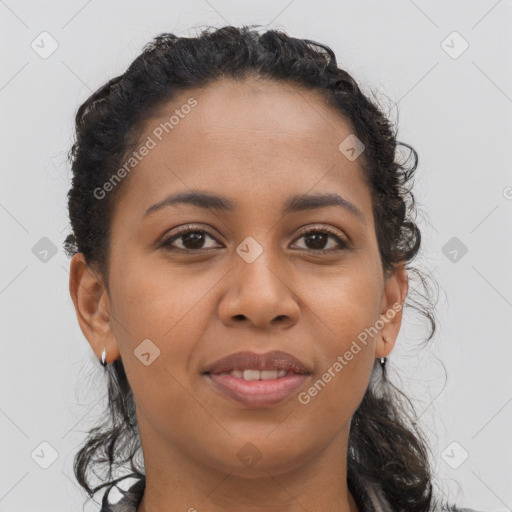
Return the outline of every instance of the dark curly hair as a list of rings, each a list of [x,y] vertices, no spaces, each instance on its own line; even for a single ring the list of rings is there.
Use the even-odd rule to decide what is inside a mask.
[[[353,131],[366,147],[359,160],[372,196],[377,241],[384,275],[400,264],[406,264],[409,277],[418,277],[422,290],[410,289],[405,306],[411,307],[427,319],[429,327],[426,342],[432,338],[436,329],[435,303],[429,281],[432,277],[409,265],[420,249],[421,233],[415,222],[417,209],[412,191],[412,179],[418,163],[418,156],[413,147],[396,139],[396,129],[376,99],[364,94],[352,76],[338,66],[334,53],[328,46],[309,40],[290,37],[282,31],[270,30],[261,33],[253,26],[206,28],[196,37],[178,37],[171,33],[160,34],[149,43],[123,74],[112,79],[90,96],[80,107],[76,115],[76,138],[69,153],[73,174],[68,204],[72,233],[65,238],[64,247],[68,256],[82,252],[88,264],[97,266],[104,278],[108,290],[109,229],[112,209],[122,184],[100,201],[93,192],[108,180],[138,143],[142,123],[179,92],[206,85],[224,77],[239,80],[249,77],[261,77],[317,91],[352,125]],[[429,460],[429,447],[418,423],[418,416],[410,400],[388,377],[386,367],[376,364],[366,394],[352,418],[349,440],[348,466],[380,484],[386,496],[398,511],[425,512],[434,507],[433,475]],[[108,378],[108,413],[101,425],[92,429],[73,462],[76,479],[91,497],[100,489],[108,486],[104,501],[114,485],[127,476],[145,480],[143,465],[136,461],[141,447],[136,418],[134,398],[121,359],[119,358],[105,368]],[[106,470],[106,481],[94,488],[89,475],[97,468]],[[131,473],[115,480],[115,471],[128,468]]]

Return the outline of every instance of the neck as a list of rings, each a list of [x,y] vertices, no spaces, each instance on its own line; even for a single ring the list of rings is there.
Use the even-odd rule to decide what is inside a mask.
[[[348,488],[347,481],[347,454],[349,423],[344,427],[328,445],[301,455],[294,460],[282,465],[264,463],[265,456],[249,469],[232,466],[222,468],[213,461],[198,460],[192,454],[184,452],[166,439],[162,439],[155,431],[148,435],[148,425],[140,417],[139,424],[144,454],[146,483],[144,495],[137,512],[174,512],[207,510],[211,512],[255,512],[264,509],[274,509],[283,512],[303,512],[307,510],[321,510],[327,512],[359,512],[355,501]]]

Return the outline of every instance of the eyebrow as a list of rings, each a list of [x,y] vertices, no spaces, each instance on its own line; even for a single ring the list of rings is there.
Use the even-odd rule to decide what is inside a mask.
[[[143,218],[154,212],[158,211],[165,207],[186,204],[205,209],[211,209],[224,212],[233,212],[237,206],[237,202],[226,197],[197,190],[192,190],[169,195],[162,200],[149,207],[144,213]],[[309,194],[295,195],[288,198],[283,207],[282,214],[285,215],[291,213],[323,208],[331,206],[335,206],[340,207],[351,213],[358,218],[363,224],[367,224],[364,214],[357,206],[335,193],[328,193],[326,194]]]

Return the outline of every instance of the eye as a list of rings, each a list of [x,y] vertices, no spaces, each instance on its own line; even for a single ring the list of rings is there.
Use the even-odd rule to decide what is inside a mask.
[[[205,247],[204,245],[207,238],[216,241],[215,237],[205,230],[192,226],[185,226],[176,233],[162,241],[159,247],[169,250],[174,250],[186,252],[200,252],[201,250],[210,249],[216,247]],[[338,250],[348,249],[349,244],[342,239],[333,231],[325,227],[310,229],[302,233],[296,240],[304,239],[307,246],[299,249],[310,250],[316,253],[331,253]],[[330,238],[336,242],[335,246],[327,249],[323,248]],[[180,246],[175,245],[175,241],[179,241]]]
[[[169,250],[175,250],[189,252],[196,252],[202,249],[205,249],[204,244],[206,238],[216,239],[211,234],[203,229],[191,226],[186,226],[170,237],[162,241],[159,247],[165,248]],[[176,240],[180,240],[182,247],[177,247],[173,245]]]
[[[318,228],[310,229],[302,234],[297,240],[304,238],[305,243],[310,246],[304,249],[310,249],[317,253],[331,253],[337,250],[347,249],[350,246],[334,232],[327,228],[323,227],[324,228]],[[330,238],[333,239],[337,242],[337,247],[326,249],[323,248]]]

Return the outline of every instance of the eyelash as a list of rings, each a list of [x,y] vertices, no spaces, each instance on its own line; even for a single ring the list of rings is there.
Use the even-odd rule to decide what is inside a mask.
[[[209,250],[207,249],[199,249],[195,250],[176,248],[171,246],[171,243],[175,240],[189,233],[204,233],[215,240],[215,238],[209,231],[192,226],[185,226],[176,233],[161,242],[158,248],[163,248],[166,250],[192,254],[193,253],[197,254],[202,251]],[[338,244],[342,247],[331,249],[301,249],[305,251],[310,251],[316,254],[325,254],[332,253],[339,250],[344,250],[348,248],[349,244],[338,236],[334,231],[326,227],[321,228],[313,228],[303,232],[300,235],[296,240],[313,233],[326,233],[337,240]]]

